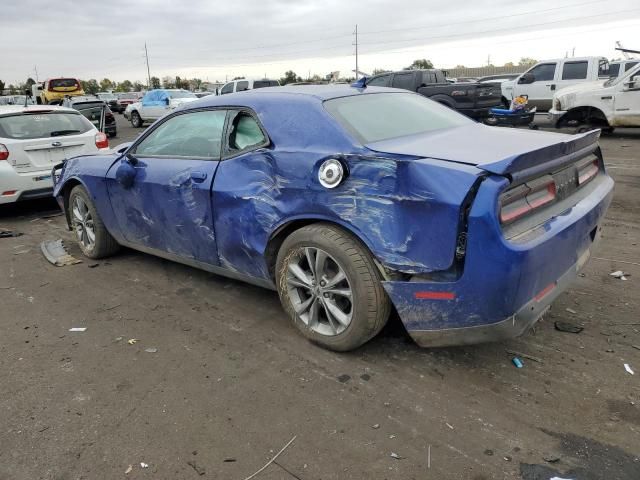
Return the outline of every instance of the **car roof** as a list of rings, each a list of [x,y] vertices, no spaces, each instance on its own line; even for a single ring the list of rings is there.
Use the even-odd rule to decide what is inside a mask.
[[[18,113],[35,113],[39,112],[60,111],[65,111],[70,112],[77,113],[77,111],[71,108],[64,107],[52,105],[29,105],[25,108],[24,106],[16,105],[6,105],[0,106],[0,115],[10,115]]]

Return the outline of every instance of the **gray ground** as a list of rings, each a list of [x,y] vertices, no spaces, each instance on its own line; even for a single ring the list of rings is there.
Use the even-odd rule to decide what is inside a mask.
[[[576,479],[637,480],[640,476],[640,257],[640,167],[639,160],[640,132],[622,131],[601,141],[611,174],[617,181],[615,197],[604,226],[604,238],[578,282],[558,299],[535,331],[517,340],[481,346],[427,350],[415,347],[396,320],[368,345],[350,354],[329,353],[306,342],[289,323],[274,293],[129,250],[108,260],[58,268],[46,263],[37,246],[43,239],[61,237],[74,245],[61,216],[45,218],[57,208],[53,200],[0,208],[0,228],[24,232],[20,238],[0,239],[0,479],[190,479],[201,478],[243,479],[261,467],[295,435],[295,441],[257,479],[548,479],[553,476]],[[585,327],[579,335],[554,330],[556,320],[576,321]],[[540,363],[525,358],[522,370],[513,367],[508,349],[539,357]],[[121,130],[113,145],[137,135],[118,115]],[[632,275],[625,282],[608,274],[621,268]],[[88,327],[85,333],[69,333],[69,327]],[[633,376],[624,371],[624,362],[636,370]],[[82,258],[75,245],[70,252]]]

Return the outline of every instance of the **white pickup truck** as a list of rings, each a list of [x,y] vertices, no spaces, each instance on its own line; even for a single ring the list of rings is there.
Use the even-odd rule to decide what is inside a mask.
[[[537,63],[512,81],[506,81],[501,84],[503,104],[508,105],[517,96],[524,95],[528,96],[528,102],[531,107],[537,107],[537,111],[546,111],[551,108],[553,96],[556,91],[581,83],[589,82],[608,78],[609,64],[605,57],[573,57],[558,59],[546,60]]]
[[[547,115],[557,128],[569,126],[576,127],[579,131],[594,128],[602,128],[604,132],[611,132],[616,127],[640,127],[640,63],[621,76],[611,78],[605,82],[601,81],[581,84],[561,90],[553,97],[553,107]]]
[[[152,122],[160,118],[170,111],[185,103],[198,100],[198,97],[193,93],[186,90],[178,89],[156,89],[146,93],[140,102],[135,103],[128,105],[124,113],[125,118],[129,119],[133,127],[137,128],[142,127],[145,122]]]

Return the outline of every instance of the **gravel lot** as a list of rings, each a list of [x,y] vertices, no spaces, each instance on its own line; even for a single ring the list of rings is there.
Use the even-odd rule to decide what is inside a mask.
[[[578,282],[555,302],[550,313],[526,336],[509,342],[461,348],[423,350],[414,345],[395,320],[379,336],[355,353],[335,354],[313,346],[297,334],[282,311],[277,294],[130,250],[104,261],[57,268],[46,262],[38,247],[43,239],[63,237],[76,257],[82,258],[65,225],[52,199],[0,208],[0,228],[24,232],[23,237],[0,239],[0,479],[244,479],[261,467],[295,436],[295,440],[257,479],[548,479],[553,476],[583,480],[640,479],[640,188],[640,131],[621,131],[601,141],[610,172],[617,182],[615,196],[604,226],[603,239]],[[133,139],[138,133],[118,115],[120,131],[112,145]],[[573,321],[585,326],[579,335],[554,330],[554,321]],[[525,368],[515,369],[509,349],[535,357],[540,361],[523,358]],[[609,276],[616,269],[630,273],[627,282]],[[70,327],[87,327],[86,332],[70,333]],[[625,362],[635,370],[635,376],[624,371]]]

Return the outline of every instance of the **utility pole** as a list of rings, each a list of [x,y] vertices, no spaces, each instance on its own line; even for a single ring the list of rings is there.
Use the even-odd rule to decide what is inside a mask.
[[[357,81],[359,74],[358,51],[358,26],[356,23],[355,28],[355,33],[354,31],[355,37],[355,77]]]
[[[34,70],[36,78],[36,82],[39,83],[38,73],[37,68],[37,66],[34,66]]]
[[[490,53],[487,58],[487,66],[490,66],[491,62],[491,60]]]
[[[145,41],[145,52],[146,62],[148,77],[148,90],[151,90],[150,69],[149,66],[149,60],[148,56],[147,45]]]

